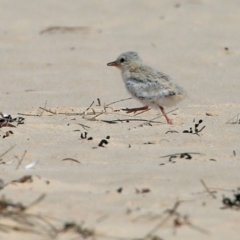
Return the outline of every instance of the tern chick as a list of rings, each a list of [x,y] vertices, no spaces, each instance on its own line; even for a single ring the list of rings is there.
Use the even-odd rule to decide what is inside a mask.
[[[131,95],[145,105],[144,107],[128,109],[126,109],[127,113],[136,112],[142,110],[147,110],[149,106],[155,108],[159,108],[166,119],[168,124],[172,124],[172,120],[169,118],[165,112],[164,107],[169,107],[173,106],[185,98],[186,94],[182,88],[175,84],[173,80],[169,76],[154,69],[144,64],[137,53],[133,51],[130,51],[123,53],[114,61],[107,64],[107,66],[115,66],[121,70],[123,80],[128,91]]]

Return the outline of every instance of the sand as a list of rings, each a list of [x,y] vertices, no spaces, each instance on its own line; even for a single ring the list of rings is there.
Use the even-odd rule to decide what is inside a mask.
[[[16,208],[10,206],[0,211],[0,239],[82,239],[84,230],[92,230],[95,239],[193,239],[197,240],[208,239],[239,239],[239,206],[228,208],[222,202],[224,196],[234,201],[239,185],[240,149],[239,145],[240,133],[238,115],[240,111],[239,93],[240,87],[239,75],[240,53],[239,42],[240,32],[239,1],[212,0],[154,1],[133,0],[125,1],[116,0],[88,1],[37,0],[33,1],[2,0],[0,10],[1,86],[1,111],[15,117],[25,117],[24,124],[20,124],[15,128],[1,127],[1,154],[12,147],[10,151],[0,157],[1,178],[6,185],[0,190],[0,197],[7,202],[20,203],[28,208],[19,215],[20,224],[10,214]],[[188,98],[180,105],[167,110],[174,123],[168,126],[159,111],[151,110],[135,116],[124,113],[121,108],[142,106],[135,100],[127,100],[106,106],[113,102],[130,97],[125,88],[119,70],[105,66],[121,53],[130,50],[137,51],[145,62],[171,76],[188,92]],[[3,224],[20,226],[36,233],[13,229],[4,233]],[[75,223],[82,227],[77,230],[61,231],[66,223]],[[22,183],[11,182],[30,174],[31,181]],[[51,229],[48,224],[38,219],[41,214],[55,227]],[[195,134],[194,126],[201,120],[198,130],[205,126],[200,133]],[[29,207],[39,196],[45,196],[42,200]],[[186,159],[187,155],[180,157],[182,153],[189,153],[191,159]],[[9,130],[14,132],[7,137],[2,138]],[[30,169],[24,168],[31,163],[36,164]],[[98,146],[103,139],[109,143]],[[159,117],[151,123],[144,121]],[[191,129],[194,133],[182,133]],[[161,157],[172,154],[173,158]],[[26,216],[29,222],[22,223]],[[130,119],[127,123],[119,119]]]

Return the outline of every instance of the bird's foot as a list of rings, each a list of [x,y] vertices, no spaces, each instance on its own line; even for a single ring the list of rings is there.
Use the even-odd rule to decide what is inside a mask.
[[[168,124],[173,124],[173,121],[169,118],[168,117],[166,113],[165,112],[164,108],[160,106],[161,107],[159,107],[166,120]]]
[[[123,109],[121,109],[127,113],[136,113],[138,111],[148,110],[148,106],[143,106],[145,107],[136,108],[132,108],[128,109],[130,108]]]
[[[167,123],[172,125],[173,123],[173,121],[167,117],[166,119]]]

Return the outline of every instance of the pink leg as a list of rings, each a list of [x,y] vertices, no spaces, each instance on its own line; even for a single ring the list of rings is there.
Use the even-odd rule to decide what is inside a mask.
[[[164,108],[161,106],[159,107],[166,120],[168,124],[173,124],[172,120],[169,118],[168,117],[166,113],[165,112]]]
[[[126,109],[122,109],[122,110],[127,112],[125,113],[133,113],[131,112],[136,113],[138,111],[147,110],[148,108],[148,106],[143,106],[145,107],[136,108]]]

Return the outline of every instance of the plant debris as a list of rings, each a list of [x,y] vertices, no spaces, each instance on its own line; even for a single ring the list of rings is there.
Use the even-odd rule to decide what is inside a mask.
[[[201,118],[198,123],[194,124],[194,132],[193,129],[192,130],[191,126],[189,130],[184,130],[183,133],[188,133],[195,134],[199,136],[200,136],[199,133],[207,126],[204,126],[200,129],[198,129],[198,128],[203,121]],[[195,119],[192,121],[195,122]]]
[[[22,157],[21,158],[18,163],[16,169],[17,170],[21,164],[27,152],[27,150],[25,150]],[[26,168],[26,167],[25,166],[25,168]]]
[[[73,161],[78,163],[81,164],[80,161],[77,160],[72,158],[65,158],[61,160],[64,161]]]
[[[134,121],[139,122],[145,122],[145,125],[147,121],[147,124],[154,123],[161,123],[161,122],[149,120],[143,119],[136,119],[126,118],[128,119],[123,119],[107,120],[101,120],[101,122],[103,122],[111,124],[115,124],[119,122],[123,123],[125,122],[127,123],[132,122],[136,122]]]
[[[87,138],[87,134],[89,133],[85,132],[83,134],[82,132],[80,136],[82,140],[83,139],[92,140],[94,139],[91,137]]]
[[[240,114],[238,114],[226,122],[228,124],[240,124]]]
[[[59,228],[55,227],[48,219],[48,217],[38,214],[31,214],[26,211],[31,207],[37,204],[43,200],[47,195],[43,194],[34,201],[30,205],[25,205],[20,202],[16,203],[7,199],[4,195],[0,199],[0,231],[6,233],[13,231],[27,233],[37,234],[42,235],[46,235],[51,238],[56,238],[59,234],[71,231],[77,233],[83,238],[95,237],[95,232],[94,230],[77,224],[73,222],[65,222],[63,227]]]
[[[211,112],[213,113],[209,112],[206,112],[206,116],[218,116],[218,113],[217,113]]]
[[[83,127],[84,130],[88,130],[90,127],[86,125],[79,123],[78,124]]]
[[[14,132],[10,130],[6,132],[4,136],[3,134],[3,138],[9,137],[11,133],[12,135],[13,133]],[[15,127],[15,126],[14,125],[14,127]]]
[[[95,106],[101,106],[101,102],[100,98],[97,98],[98,103],[99,104]]]
[[[111,105],[119,102],[126,101],[132,99],[131,97],[129,98],[123,99],[116,101],[110,103],[105,105],[107,107]]]
[[[105,139],[102,139],[98,145],[100,147],[105,147],[104,144],[107,145],[108,143],[109,142]]]
[[[174,159],[178,158],[177,157],[189,160],[193,158],[192,155],[201,155],[201,153],[193,152],[186,152],[184,153],[180,153],[172,154],[164,156],[159,157],[162,158],[167,158],[167,157],[169,158],[169,162],[176,163],[172,160]]]
[[[106,139],[102,139],[98,145],[100,147],[105,147],[104,144],[106,145],[110,142],[106,141],[110,139],[110,136],[106,136]]]
[[[27,206],[21,203],[22,202],[15,203],[3,196],[0,199],[0,217],[4,222],[3,224],[0,220],[0,231],[4,232],[15,231],[20,232],[24,232],[47,235],[51,237],[55,237],[57,233],[57,229],[48,221],[43,217],[39,215],[37,215],[26,213],[29,208],[43,200],[45,196],[45,194],[43,194],[30,204]],[[11,220],[12,224],[8,222]]]
[[[210,190],[206,184],[203,180],[200,180],[201,183],[205,189],[207,193],[209,193],[210,196],[214,199],[216,199],[216,197],[214,193],[217,193],[214,191],[210,191]]]
[[[1,154],[0,155],[0,162],[3,160],[1,158],[5,155],[15,147],[15,145],[11,147],[7,150]]]
[[[173,133],[179,133],[179,132],[174,130],[170,130],[168,131],[164,134]]]
[[[90,32],[91,28],[87,26],[51,26],[44,29],[39,33],[40,35],[48,33],[46,34],[61,34],[77,32],[85,33],[85,34]]]
[[[136,190],[136,194],[140,194],[149,193],[151,190],[148,188],[137,189],[136,187],[135,192]]]
[[[18,117],[12,118],[12,116],[8,114],[3,114],[5,113],[0,112],[0,117],[1,115],[0,122],[0,128],[3,127],[17,127],[14,125],[9,123],[17,122],[16,123],[18,124],[16,125],[23,124],[24,124],[24,118],[22,117]]]
[[[118,188],[116,191],[119,193],[121,193],[123,189],[122,187]]]
[[[95,235],[95,234],[94,230],[88,228],[82,227],[83,226],[77,224],[73,222],[66,222],[64,225],[62,230],[59,230],[59,232],[68,232],[70,231],[80,234],[82,238],[87,238],[96,236]]]
[[[172,209],[166,209],[164,213],[168,215],[160,221],[155,227],[148,232],[148,234],[142,239],[149,239],[149,237],[153,237],[156,232],[169,221],[172,220],[172,226],[175,231],[176,231],[176,229],[182,226],[187,226],[191,228],[199,231],[206,234],[208,234],[210,233],[206,230],[202,228],[191,223],[188,216],[187,215],[183,215],[178,211],[177,211],[181,203],[181,201],[176,201]]]
[[[17,180],[13,180],[12,183],[22,183],[29,182],[33,182],[33,179],[31,175],[26,175]]]
[[[234,198],[232,199],[228,198],[224,196],[223,197],[222,203],[224,204],[224,208],[233,208],[237,210],[239,210],[240,208],[240,192],[236,193],[238,194],[234,194]]]

